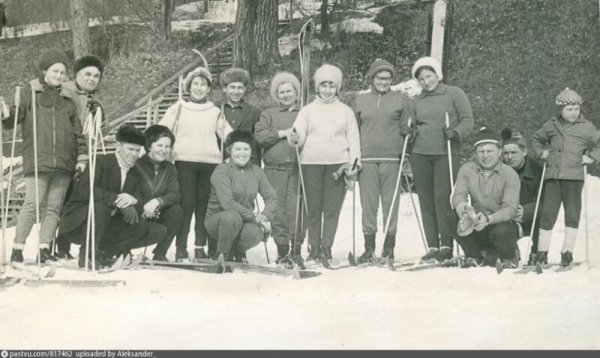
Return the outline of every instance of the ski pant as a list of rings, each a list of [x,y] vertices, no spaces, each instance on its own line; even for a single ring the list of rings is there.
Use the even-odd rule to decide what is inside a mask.
[[[399,162],[395,162],[363,162],[359,176],[360,194],[360,198],[362,210],[362,226],[364,235],[376,235],[377,231],[377,216],[380,200],[381,202],[385,227],[391,207],[398,175],[399,166]],[[399,197],[400,193],[396,193],[396,198],[393,211],[390,220],[388,232],[388,236],[394,236],[397,230]]]
[[[176,247],[183,251],[187,251],[187,242],[192,218],[195,214],[195,246],[204,246],[208,243],[210,253],[216,246],[216,241],[208,235],[204,225],[204,220],[206,215],[209,196],[211,188],[210,178],[217,165],[213,164],[181,161],[176,161],[175,166],[177,170],[179,184],[182,195],[181,205],[183,209],[183,221],[176,236]]]
[[[240,214],[236,211],[228,210],[206,217],[205,222],[206,229],[210,236],[217,238],[217,253],[229,254],[233,249],[239,252],[244,252],[260,243],[264,237],[263,232],[257,223],[251,222],[244,222]]]
[[[493,265],[495,262],[495,258],[507,259],[511,260],[515,258],[517,249],[518,229],[517,224],[511,221],[488,225],[482,231],[474,231],[470,235],[463,237],[457,236],[457,241],[463,250],[466,257],[483,258],[482,251],[486,251],[486,263]],[[488,257],[493,257],[492,262],[487,261]]]
[[[276,192],[277,200],[277,207],[274,218],[271,223],[271,235],[277,245],[286,245],[295,242],[296,230],[295,226],[298,183],[298,172],[297,165],[293,165],[269,166],[265,167],[265,174]]]
[[[158,243],[153,252],[156,256],[157,255],[165,256],[174,239],[175,235],[179,230],[183,219],[183,210],[181,206],[177,204],[175,204],[165,208],[161,209],[160,215],[156,222],[166,227],[166,238]]]
[[[40,223],[39,242],[41,247],[49,247],[51,241],[55,238],[61,211],[66,193],[71,180],[71,176],[57,171],[43,172],[38,173],[37,185],[39,198]],[[25,176],[25,199],[17,220],[16,230],[16,234],[13,248],[22,249],[36,221],[36,182],[34,174]]]
[[[578,228],[581,210],[581,197],[584,181],[578,180],[568,180],[550,179],[545,181],[544,186],[543,203],[545,204],[541,208],[540,229],[551,231],[555,223],[562,203],[564,207],[564,211],[565,227]]]
[[[419,201],[422,220],[423,225],[427,242],[429,248],[440,248],[440,241],[442,246],[453,248],[453,237],[456,230],[456,226],[452,227],[446,219],[446,214],[452,210],[450,203],[451,190],[450,183],[448,157],[447,155],[433,155],[411,154],[410,163],[413,174]],[[452,155],[452,165],[453,177],[455,179],[460,165],[460,156]]]
[[[343,203],[346,191],[344,180],[333,181],[332,174],[338,170],[341,164],[334,164],[332,165],[302,165],[303,174],[305,185],[308,210],[307,224],[309,241],[311,253],[316,255],[318,248],[331,249],[337,229],[340,213]]]

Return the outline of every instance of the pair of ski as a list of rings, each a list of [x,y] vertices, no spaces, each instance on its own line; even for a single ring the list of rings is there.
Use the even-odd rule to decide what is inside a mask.
[[[386,268],[391,271],[400,271],[398,272],[407,271],[405,272],[421,271],[435,268],[454,267],[458,266],[455,262],[451,261],[437,262],[439,261],[422,261],[420,257],[412,257],[395,262],[392,258],[387,258],[382,261],[377,261],[364,263],[360,263],[356,260],[355,256],[350,253],[349,252],[348,259],[350,266],[362,268],[365,267],[373,267]]]
[[[100,287],[115,286],[126,283],[120,280],[69,279],[54,279],[57,266],[51,265],[44,266],[39,268],[35,265],[28,265],[24,263],[15,263],[11,263],[11,267],[15,269],[15,275],[4,278],[0,283],[0,287],[12,286],[22,282],[29,287],[37,287],[49,285],[59,285],[69,287]]]
[[[527,274],[533,272],[538,273],[536,274],[541,274],[545,272],[554,272],[558,273],[565,272],[569,271],[578,266],[581,265],[581,261],[576,263],[572,263],[567,266],[563,266],[559,264],[545,264],[527,265],[515,271],[514,274]],[[556,268],[553,270],[551,269]]]
[[[15,271],[4,277],[0,279],[0,288],[4,288],[16,285],[23,281],[30,280],[39,280],[53,277],[55,275],[56,271],[55,267],[47,266],[39,268],[36,266],[28,266],[22,263],[14,263],[14,262],[9,265]]]

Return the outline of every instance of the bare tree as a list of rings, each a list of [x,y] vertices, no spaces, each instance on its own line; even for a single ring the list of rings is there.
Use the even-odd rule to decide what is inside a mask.
[[[73,48],[75,59],[90,53],[91,47],[88,24],[88,14],[86,0],[70,0],[71,24],[73,39]]]
[[[234,66],[246,68],[253,75],[260,75],[264,74],[268,71],[274,60],[279,58],[277,33],[278,11],[278,0],[264,0],[259,2],[248,0],[238,0],[236,16],[236,36],[234,42]]]
[[[336,9],[338,5],[338,0],[328,1],[330,0],[322,0],[320,8],[321,31],[320,33],[321,37],[326,38],[330,36],[331,32],[330,30],[331,16]]]

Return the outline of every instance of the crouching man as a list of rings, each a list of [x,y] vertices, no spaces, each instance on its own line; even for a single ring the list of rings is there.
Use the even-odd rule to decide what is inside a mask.
[[[479,131],[475,144],[475,161],[464,164],[459,171],[451,201],[462,223],[472,221],[474,230],[459,230],[458,242],[465,254],[465,266],[495,265],[498,261],[504,268],[513,268],[517,266],[518,260],[517,240],[519,235],[518,225],[514,221],[519,203],[520,181],[518,175],[512,168],[501,161],[501,140],[499,135],[484,127]],[[472,207],[468,202],[470,196]]]
[[[132,170],[139,156],[141,147],[145,145],[146,139],[143,133],[131,126],[122,126],[117,133],[118,148],[114,154],[97,155],[93,187],[94,193],[94,215],[95,247],[97,268],[109,264],[113,257],[128,254],[131,249],[147,246],[165,240],[167,236],[166,227],[155,222],[147,221],[138,214],[142,211],[140,200],[140,178],[137,170]],[[89,165],[74,186],[73,191],[63,210],[59,226],[59,239],[80,245],[79,260],[79,267],[85,267],[85,254],[86,234],[90,196],[90,167]]]

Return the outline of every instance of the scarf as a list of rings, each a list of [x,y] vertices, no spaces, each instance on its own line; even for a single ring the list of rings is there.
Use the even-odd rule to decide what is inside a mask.
[[[121,157],[117,151],[115,154],[116,157],[121,171],[121,189],[122,191],[125,182],[128,171],[136,164],[131,165],[127,164]]]

